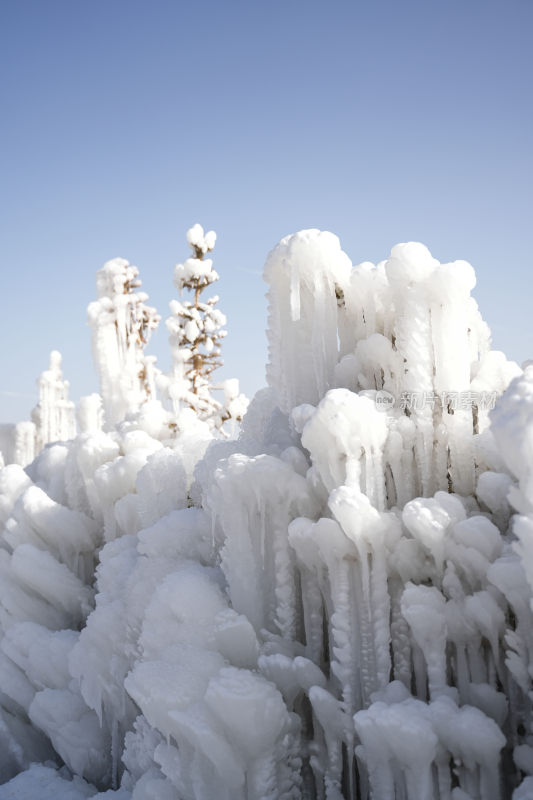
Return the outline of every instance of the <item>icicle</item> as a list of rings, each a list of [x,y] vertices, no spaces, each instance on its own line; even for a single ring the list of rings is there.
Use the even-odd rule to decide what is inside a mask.
[[[338,306],[335,286],[343,287],[349,280],[351,264],[345,253],[341,250],[338,238],[331,234],[312,229],[286,238],[270,253],[265,266],[264,276],[269,285],[269,362],[267,376],[269,383],[276,391],[281,409],[287,413],[296,405],[303,403],[316,403],[334,383],[333,375],[338,356],[337,331]]]
[[[36,425],[32,422],[27,421],[23,422],[19,422],[15,426],[13,454],[13,463],[25,467],[33,461],[36,455],[37,441],[37,430]]]

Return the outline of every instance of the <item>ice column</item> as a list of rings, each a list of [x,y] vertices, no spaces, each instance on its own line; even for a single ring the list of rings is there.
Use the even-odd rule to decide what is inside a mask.
[[[333,234],[312,229],[286,237],[270,252],[265,265],[264,278],[269,285],[268,297],[269,307],[269,363],[267,367],[267,381],[276,391],[280,408],[287,412],[300,403],[317,403],[329,389],[334,387],[334,371],[338,358],[338,325],[339,303],[350,278],[351,263],[348,257],[341,249],[339,240]]]
[[[97,285],[98,299],[88,305],[88,317],[92,330],[93,354],[100,381],[101,393],[103,398],[107,425],[111,426],[125,417],[127,413],[138,411],[141,405],[153,397],[153,360],[144,355],[144,348],[153,330],[157,327],[160,318],[153,307],[146,305],[148,294],[136,290],[142,285],[138,277],[138,269],[122,258],[116,258],[107,262],[97,273]]]
[[[69,382],[63,379],[63,374],[61,368],[61,354],[57,351],[51,351],[49,368],[42,373],[38,381],[40,399],[38,404],[32,413],[33,419],[37,427],[37,453],[48,443],[58,441],[68,441],[76,435],[75,409],[74,404],[68,398]]]
[[[35,457],[37,434],[36,425],[32,422],[28,421],[24,421],[16,424],[14,432],[13,463],[24,467],[31,463]]]

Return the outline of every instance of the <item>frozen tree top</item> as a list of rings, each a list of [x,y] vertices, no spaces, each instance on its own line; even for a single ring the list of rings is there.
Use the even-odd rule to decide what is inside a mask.
[[[204,233],[203,227],[197,223],[188,230],[186,235],[187,241],[198,257],[200,257],[213,250],[216,242],[216,233],[212,230]]]
[[[205,255],[213,250],[216,242],[216,234],[213,230],[205,233],[201,225],[197,223],[187,231],[187,241],[193,251],[193,257],[188,259],[183,263],[177,264],[174,271],[174,281],[176,288],[181,292],[185,288],[197,291],[202,289],[219,279],[218,273],[213,269],[213,263],[211,259],[204,259]]]
[[[126,294],[135,289],[141,287],[141,281],[137,277],[139,273],[138,268],[130,264],[126,259],[120,258],[115,258],[106,262],[101,269],[97,271],[96,275],[97,289],[98,297],[113,297],[119,294]]]

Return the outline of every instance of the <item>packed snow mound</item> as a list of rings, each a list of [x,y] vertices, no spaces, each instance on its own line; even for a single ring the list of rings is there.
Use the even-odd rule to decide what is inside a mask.
[[[127,385],[113,407],[117,423],[102,432],[98,399],[87,399],[82,433],[65,444],[49,444],[26,470],[13,465],[0,470],[0,740],[0,798],[114,797],[118,800],[392,800],[499,800],[530,797],[533,774],[533,412],[533,368],[522,369],[490,349],[490,334],[471,295],[476,275],[465,261],[441,265],[421,243],[398,244],[383,263],[352,265],[335,235],[311,229],[285,238],[268,256],[264,274],[269,286],[269,385],[252,400],[237,439],[221,439],[191,406],[183,410],[178,389],[173,420],[158,402],[140,402],[132,387],[143,349],[135,350]],[[194,257],[176,269],[177,285],[213,278],[207,254],[214,247],[215,235],[196,226],[187,233]],[[114,261],[102,271],[96,318],[120,288],[130,304],[136,278],[127,262]],[[191,319],[173,333],[196,342],[200,329],[191,304],[186,310]]]

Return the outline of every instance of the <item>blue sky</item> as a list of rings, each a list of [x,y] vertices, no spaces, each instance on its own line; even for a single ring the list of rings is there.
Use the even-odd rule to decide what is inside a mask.
[[[35,379],[47,365],[49,350],[60,349],[74,400],[98,388],[91,358],[85,306],[95,297],[94,273],[107,259],[121,255],[139,267],[145,290],[164,318],[174,292],[172,266],[187,256],[184,231],[197,221],[219,233],[213,259],[221,277],[217,290],[230,332],[225,344],[225,377],[238,377],[249,394],[264,384],[266,306],[261,271],[267,253],[283,235],[314,226],[335,231],[353,262],[382,260],[397,241],[420,240],[442,261],[463,258],[474,264],[479,281],[474,293],[493,332],[494,346],[520,361],[533,356],[533,335],[530,320],[530,232],[532,211],[533,9],[532,0],[187,0],[3,0],[0,6],[0,260],[3,306],[3,338],[0,354],[0,422],[25,419],[37,399]],[[162,325],[149,348],[168,367],[166,331]]]

